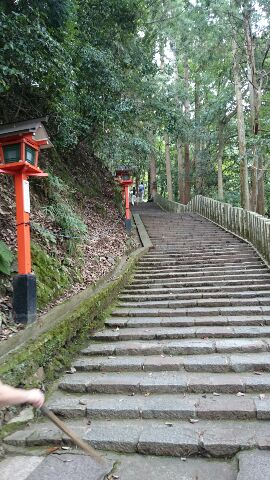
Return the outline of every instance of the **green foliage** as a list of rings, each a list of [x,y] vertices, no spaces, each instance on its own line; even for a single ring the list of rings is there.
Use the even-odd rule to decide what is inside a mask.
[[[47,243],[51,243],[55,244],[56,242],[56,237],[52,232],[47,229],[43,227],[39,224],[35,222],[31,222],[31,229],[32,229],[40,235],[46,242]]]
[[[68,240],[70,252],[74,252],[76,249],[76,245],[84,239],[88,232],[88,227],[79,216],[76,212],[72,204],[74,203],[71,198],[73,191],[69,188],[67,193],[67,185],[57,176],[50,174],[48,178],[48,193],[51,204],[44,208],[46,212],[56,224],[58,224],[61,229],[61,235]]]
[[[87,226],[80,218],[72,208],[69,204],[60,202],[61,203],[56,203],[47,207],[46,211],[57,224],[61,227],[62,233],[65,238],[77,239],[77,241],[82,240],[86,236],[87,232]]]
[[[12,270],[11,269],[12,263],[14,258],[13,255],[8,247],[4,242],[0,240],[0,273],[7,275],[10,275]]]

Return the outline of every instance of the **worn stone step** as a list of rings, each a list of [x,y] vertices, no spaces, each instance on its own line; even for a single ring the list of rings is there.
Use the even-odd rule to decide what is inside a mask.
[[[198,285],[202,285],[202,286],[211,284],[216,286],[218,281],[223,283],[231,285],[236,281],[243,283],[244,282],[248,283],[257,282],[265,283],[266,281],[270,281],[270,274],[267,270],[259,274],[247,272],[246,273],[232,274],[228,273],[228,275],[225,274],[221,275],[199,275],[195,276],[191,275],[184,276],[178,275],[174,275],[170,277],[158,278],[148,278],[142,277],[134,278],[130,284],[132,287],[137,286],[144,288],[148,284],[150,289],[153,286],[168,285],[170,288],[175,286],[178,287],[181,285],[185,286]]]
[[[270,305],[270,297],[251,297],[237,298],[233,297],[227,298],[221,296],[217,298],[209,297],[211,298],[205,298],[173,300],[159,300],[137,301],[139,300],[132,301],[124,301],[120,302],[118,306],[125,309],[130,308],[155,309],[164,308],[175,309],[184,308],[207,307],[211,308],[214,307],[228,307],[232,306],[234,307],[241,306],[239,307],[256,306],[266,306]]]
[[[139,264],[152,264],[155,262],[179,262],[184,264],[191,262],[199,262],[203,261],[207,262],[226,261],[232,261],[237,263],[237,261],[251,261],[260,258],[255,253],[251,251],[251,252],[232,254],[229,252],[218,252],[212,253],[208,251],[203,253],[197,254],[188,253],[183,256],[180,252],[177,254],[170,254],[162,253],[158,254],[157,252],[150,257],[146,256],[146,255],[140,260]]]
[[[161,259],[154,262],[142,262],[138,264],[138,269],[148,271],[154,271],[159,268],[163,270],[168,270],[172,268],[184,269],[188,267],[195,268],[199,269],[200,268],[222,267],[223,266],[235,268],[240,264],[243,266],[255,265],[260,266],[265,264],[259,259],[249,259],[251,260],[242,259],[242,260],[237,257],[230,259],[219,259],[217,258],[211,261],[208,259],[200,259],[184,261],[181,262],[177,260],[167,261],[169,260],[162,261]]]
[[[214,277],[217,279],[222,278],[226,279],[228,277],[234,279],[246,277],[260,277],[265,276],[269,277],[269,270],[265,268],[250,269],[238,268],[232,271],[230,270],[209,270],[181,271],[177,271],[171,270],[170,273],[166,272],[162,272],[148,273],[147,272],[141,273],[135,273],[133,277],[135,281],[139,279],[141,283],[146,282],[152,282],[160,279],[168,281],[172,278],[177,278],[181,279],[187,277],[191,279],[196,278],[201,279]]]
[[[93,395],[85,394],[80,396],[56,392],[51,398],[47,405],[54,413],[63,417],[68,418],[87,417],[91,419],[105,419],[109,420],[118,419],[148,419],[181,420],[185,419],[214,420],[249,420],[253,419],[262,420],[266,420],[270,419],[270,408],[269,400],[261,401],[257,395],[247,394],[243,397],[227,394],[220,394],[220,396],[209,394],[203,396],[192,394],[187,395],[181,394],[154,394],[147,396],[139,394],[133,396],[120,394],[104,395],[97,394]]]
[[[125,328],[123,327],[135,328],[142,327],[140,328],[159,327],[184,327],[214,325],[224,326],[229,325],[236,326],[263,325],[270,325],[270,316],[257,315],[253,316],[211,316],[189,317],[138,317],[140,318],[126,316],[120,317],[114,316],[107,319],[105,325],[111,328]]]
[[[139,260],[138,264],[152,264],[158,261],[171,263],[170,262],[184,263],[191,261],[201,261],[200,255],[195,255],[189,251],[185,256],[181,255],[181,253],[175,254],[160,253],[153,249],[151,254],[146,254]],[[213,253],[213,255],[211,251],[204,252],[202,259],[204,261],[214,262],[219,260],[224,261],[230,261],[237,262],[238,258],[245,261],[261,260],[261,259],[252,248],[248,251],[246,251],[236,254],[230,254],[230,252],[222,251],[217,252]]]
[[[67,392],[82,393],[123,394],[135,394],[140,393],[145,394],[160,393],[199,393],[204,394],[216,392],[216,393],[237,394],[238,392],[247,393],[255,393],[270,392],[270,373],[265,373],[262,375],[258,376],[248,372],[234,373],[211,373],[211,377],[208,372],[157,371],[151,372],[144,371],[142,372],[127,372],[119,374],[115,372],[77,372],[71,375],[66,375],[60,381],[59,388]]]
[[[242,353],[230,354],[226,353],[220,354],[189,355],[171,356],[167,355],[131,356],[110,356],[106,357],[102,356],[82,357],[73,362],[73,367],[78,371],[84,371],[95,372],[99,371],[106,372],[125,372],[146,371],[150,372],[157,371],[178,371],[219,373],[240,372],[255,372],[256,375],[264,371],[270,371],[270,353],[266,352],[258,353]]]
[[[121,316],[138,317],[167,317],[181,317],[190,316],[194,317],[198,316],[215,316],[222,315],[226,316],[247,315],[270,315],[270,307],[266,306],[227,306],[222,307],[204,307],[174,308],[176,309],[168,308],[159,309],[155,308],[120,308],[113,311],[111,315],[119,317]]]
[[[153,248],[155,252],[163,253],[167,255],[175,254],[175,253],[179,255],[181,253],[183,256],[187,254],[190,255],[200,255],[204,253],[209,253],[210,250],[211,253],[220,255],[221,251],[221,247],[223,252],[235,254],[239,254],[250,251],[250,247],[244,245],[239,246],[226,246],[222,245],[222,246],[218,245],[214,247],[206,245],[199,248],[193,248],[190,246],[185,248],[184,249],[180,241],[178,245],[157,245]]]
[[[176,420],[167,423],[162,420],[143,419],[117,420],[93,420],[90,425],[81,425],[82,419],[75,421],[70,420],[66,422],[77,433],[81,434],[82,438],[97,449],[110,450],[125,453],[137,452],[146,455],[190,456],[194,455],[218,457],[233,457],[238,451],[257,448],[268,450],[270,446],[269,427],[269,422],[253,420],[244,422],[227,420],[216,422],[209,420],[202,420],[192,425],[188,420]],[[21,447],[27,446],[32,447],[37,446],[69,444],[71,442],[60,430],[53,426],[48,421],[41,424],[36,424],[21,431],[9,435],[5,440],[6,444]]]
[[[144,340],[156,340],[190,338],[241,338],[270,337],[270,326],[212,326],[176,327],[172,327],[160,326],[162,327],[132,328],[125,328],[118,330],[112,330],[106,329],[96,333],[91,337],[98,341],[107,341]]]
[[[189,288],[216,287],[231,286],[235,286],[235,288],[246,286],[259,285],[264,285],[268,282],[270,282],[270,275],[260,278],[258,277],[245,279],[245,277],[238,279],[221,278],[217,280],[213,278],[209,279],[191,279],[183,281],[177,280],[173,280],[165,282],[163,281],[147,282],[141,283],[139,280],[135,282],[131,281],[129,286],[125,286],[125,291],[133,290],[158,289],[163,289],[163,291],[168,290],[174,288]]]
[[[164,260],[178,260],[182,261],[190,259],[199,259],[199,256],[202,255],[206,258],[212,259],[221,258],[230,258],[230,257],[234,258],[237,254],[241,257],[247,258],[251,256],[253,258],[259,258],[254,249],[250,247],[247,249],[241,250],[240,252],[232,253],[223,249],[220,249],[213,252],[209,250],[204,252],[195,253],[190,250],[183,255],[181,251],[175,252],[163,252],[159,251],[155,248],[151,250],[146,254],[142,257],[140,261],[158,261],[159,259]]]
[[[239,264],[234,263],[230,263],[220,262],[216,265],[201,262],[200,264],[179,264],[169,265],[157,264],[154,266],[139,266],[136,270],[136,274],[140,274],[145,273],[147,274],[152,273],[182,272],[199,271],[202,269],[208,272],[217,272],[230,270],[231,271],[236,271],[240,270]],[[267,267],[263,262],[259,261],[255,262],[241,262],[241,270],[256,270],[259,268],[266,269]]]
[[[133,341],[126,341],[106,343],[92,343],[87,348],[83,349],[81,353],[85,355],[104,355],[108,356],[121,355],[189,355],[217,353],[248,352],[262,352],[270,350],[269,342],[269,338],[265,337],[263,338],[243,338],[207,339],[184,339],[152,341],[145,341],[141,340]]]
[[[123,303],[138,302],[140,303],[149,301],[184,300],[207,299],[221,299],[228,298],[233,299],[237,298],[244,299],[250,299],[258,297],[270,297],[270,287],[268,284],[268,288],[264,290],[256,288],[257,289],[251,290],[235,291],[235,289],[228,291],[222,291],[215,289],[209,292],[205,292],[203,289],[201,292],[193,291],[185,293],[182,292],[182,289],[178,289],[177,293],[176,291],[171,291],[165,294],[164,291],[160,291],[160,289],[158,293],[152,293],[152,291],[146,290],[144,294],[140,293],[130,294],[132,293],[126,293],[122,294],[118,297]]]
[[[153,286],[149,288],[138,288],[126,287],[122,292],[118,298],[127,297],[137,297],[141,298],[145,296],[149,297],[157,295],[157,296],[186,295],[192,294],[196,295],[197,293],[202,295],[206,294],[209,295],[228,294],[237,294],[241,292],[250,292],[254,295],[259,291],[263,296],[265,291],[270,291],[270,283],[243,285],[240,282],[237,286],[233,285],[224,285],[221,283],[216,286],[202,286],[188,287],[160,288]]]

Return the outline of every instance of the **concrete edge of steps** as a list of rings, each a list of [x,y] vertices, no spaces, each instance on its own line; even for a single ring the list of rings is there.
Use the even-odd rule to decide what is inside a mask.
[[[133,218],[141,241],[143,246],[144,247],[150,250],[151,249],[153,248],[153,244],[152,243],[144,225],[139,214],[133,213]]]

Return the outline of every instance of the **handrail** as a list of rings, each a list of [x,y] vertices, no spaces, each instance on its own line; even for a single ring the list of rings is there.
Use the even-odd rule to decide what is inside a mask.
[[[155,201],[162,209],[176,213],[195,212],[212,221],[243,238],[251,243],[265,259],[270,264],[270,219],[256,213],[238,207],[234,207],[230,204],[199,195],[195,196],[186,206],[182,204],[168,200],[156,194]]]

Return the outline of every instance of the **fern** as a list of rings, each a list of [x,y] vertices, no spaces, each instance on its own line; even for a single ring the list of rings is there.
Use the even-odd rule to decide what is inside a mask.
[[[13,260],[13,255],[9,248],[8,247],[4,242],[0,240],[0,272],[3,274],[10,275],[11,273],[11,267]]]
[[[56,238],[54,234],[47,229],[43,227],[39,224],[35,222],[31,222],[31,228],[37,232],[46,242],[50,242],[56,244]]]

